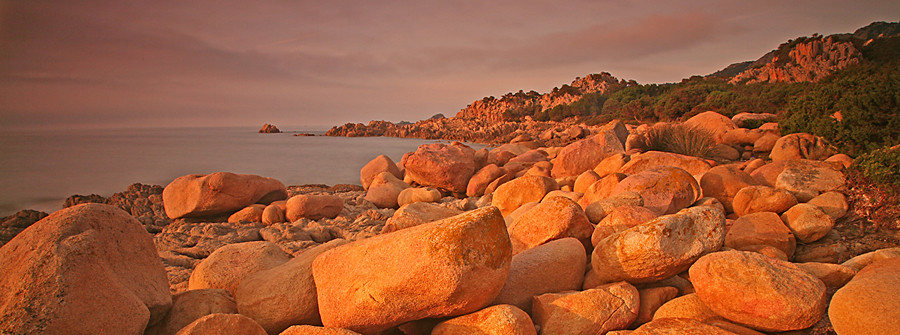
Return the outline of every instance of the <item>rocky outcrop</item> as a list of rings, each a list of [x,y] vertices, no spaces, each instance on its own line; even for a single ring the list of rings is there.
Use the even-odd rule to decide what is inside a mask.
[[[265,124],[260,128],[258,132],[261,133],[281,133],[281,131],[275,126],[269,123]]]

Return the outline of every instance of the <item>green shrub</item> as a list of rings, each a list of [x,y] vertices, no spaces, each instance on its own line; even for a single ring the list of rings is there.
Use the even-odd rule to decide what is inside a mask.
[[[669,152],[698,157],[706,157],[715,144],[712,134],[704,130],[680,124],[672,125],[668,124],[653,127],[646,132],[638,144],[643,150],[647,151],[651,150]]]
[[[861,155],[854,161],[852,168],[857,171],[872,182],[878,184],[895,193],[900,192],[900,147],[894,147],[892,148],[885,148],[873,151],[869,153]]]

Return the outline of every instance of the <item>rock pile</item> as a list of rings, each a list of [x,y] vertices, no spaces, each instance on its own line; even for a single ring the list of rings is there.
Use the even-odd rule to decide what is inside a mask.
[[[474,150],[460,143],[424,145],[397,163],[385,156],[376,157],[359,171],[362,187],[349,185],[285,187],[278,181],[264,177],[223,173],[183,176],[160,192],[164,210],[174,221],[152,236],[130,214],[108,205],[80,204],[40,220],[0,248],[0,303],[1,333],[101,332],[163,334],[204,334],[234,331],[257,334],[471,334],[655,334],[659,333],[748,334],[802,330],[831,324],[839,334],[889,334],[900,317],[896,302],[899,249],[885,249],[846,260],[833,224],[848,212],[842,164],[820,139],[802,134],[775,138],[771,145],[753,143],[777,131],[754,132],[718,115],[703,113],[700,121],[718,140],[738,153],[736,160],[701,158],[629,148],[627,142],[642,132],[613,123],[566,147],[542,147],[526,137],[493,149]],[[147,207],[131,202],[132,215]]]

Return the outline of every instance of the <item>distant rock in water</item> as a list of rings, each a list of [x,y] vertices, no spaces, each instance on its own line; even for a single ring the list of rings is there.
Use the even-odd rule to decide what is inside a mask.
[[[261,133],[281,133],[281,131],[275,126],[267,123],[262,126],[258,132]]]

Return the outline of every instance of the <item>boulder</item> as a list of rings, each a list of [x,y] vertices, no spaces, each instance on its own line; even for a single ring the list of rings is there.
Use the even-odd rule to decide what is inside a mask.
[[[620,173],[614,173],[608,175],[588,186],[584,191],[584,196],[579,200],[579,204],[584,208],[595,202],[605,199],[613,195],[613,192],[620,181],[624,180],[627,176]]]
[[[501,168],[494,164],[488,164],[481,169],[472,176],[468,183],[466,191],[466,195],[471,197],[484,195],[487,187],[490,183],[505,174],[505,171]]]
[[[763,132],[758,130],[752,130],[744,128],[736,128],[738,129],[727,130],[723,135],[722,139],[723,143],[733,145],[753,145],[757,140],[763,136]]]
[[[668,318],[664,319],[657,319],[651,322],[645,324],[635,329],[630,335],[652,335],[673,334],[716,335],[736,335],[736,333],[728,331],[724,329],[698,321],[691,319],[681,319]]]
[[[677,288],[669,286],[664,286],[660,287],[655,287],[639,289],[639,305],[638,316],[632,325],[637,326],[651,321],[657,310],[664,304],[678,295],[679,291]]]
[[[781,215],[782,220],[800,242],[807,243],[817,241],[826,235],[831,230],[834,225],[834,220],[815,205],[805,204],[797,204]]]
[[[405,165],[406,173],[412,180],[421,185],[442,189],[458,193],[465,193],[469,180],[475,172],[474,150],[463,145],[448,145],[440,143],[420,145],[416,152],[408,157]]]
[[[801,202],[806,202],[824,192],[826,192],[838,190],[845,186],[846,181],[843,173],[826,164],[791,164],[784,169],[777,177],[774,186],[780,189],[784,189],[790,192]]]
[[[779,249],[788,257],[792,256],[796,248],[796,240],[790,229],[784,224],[778,214],[770,212],[759,212],[745,215],[737,219],[728,231],[725,238],[725,246],[736,250],[753,251],[758,250],[758,246],[764,245],[773,247]]]
[[[702,322],[708,322],[708,321],[722,318],[702,302],[696,293],[691,293],[669,300],[657,309],[652,319],[654,320],[667,319],[690,319]]]
[[[288,328],[284,331],[278,335],[359,335],[359,333],[350,330],[339,328],[321,327],[317,326],[305,325],[296,325]]]
[[[572,237],[585,242],[589,241],[593,228],[580,206],[570,199],[563,197],[553,197],[543,201],[530,210],[524,213],[514,221],[508,230],[513,249],[513,255],[518,253],[556,239]]]
[[[584,172],[576,178],[573,188],[573,191],[576,192],[585,193],[588,187],[602,179],[597,173],[592,170],[589,170]]]
[[[594,202],[585,207],[585,213],[591,223],[598,223],[616,208],[623,206],[643,206],[644,202],[640,194],[629,191],[621,192],[602,200]]]
[[[601,240],[609,236],[620,232],[649,221],[658,217],[659,215],[653,211],[641,206],[624,205],[615,208],[598,223],[594,229],[591,238],[592,245],[596,245]]]
[[[717,161],[737,161],[742,157],[742,153],[732,145],[724,144],[717,144],[710,149],[704,156]]]
[[[738,128],[732,120],[732,119],[713,111],[708,111],[695,115],[684,122],[684,125],[690,127],[703,130],[711,134],[717,143],[723,143],[723,138],[726,132]]]
[[[850,167],[853,163],[854,159],[847,155],[842,153],[838,153],[833,155],[826,159],[825,158],[825,162],[836,162],[842,165],[845,169]]]
[[[667,152],[653,151],[650,151],[631,156],[629,161],[616,172],[632,175],[648,170],[658,168],[661,166],[671,166],[680,168],[686,171],[698,181],[712,166],[706,160],[696,157]]]
[[[725,216],[721,209],[711,206],[698,206],[685,209],[675,214],[662,216],[650,221],[609,236],[598,242],[593,251],[591,265],[602,283],[623,280],[633,283],[644,283],[662,280],[687,270],[696,260],[705,254],[719,250],[724,243],[725,233]]]
[[[780,138],[780,137],[777,133],[769,132],[764,132],[762,136],[756,140],[753,144],[753,151],[758,153],[771,152]]]
[[[263,224],[270,225],[285,222],[286,218],[286,203],[282,205],[271,204],[265,207],[263,211],[261,219]]]
[[[771,258],[754,252],[726,251],[709,254],[699,259],[689,270],[690,277],[699,298],[713,311],[727,319],[763,331],[772,332],[804,329],[810,327],[822,318],[826,309],[826,287],[822,281],[791,263]]]
[[[461,316],[438,323],[433,329],[431,335],[453,335],[472,334],[495,335],[538,335],[532,320],[529,315],[517,307],[510,305],[501,304],[489,307],[473,313]]]
[[[732,117],[732,120],[736,126],[744,128],[751,128],[754,124],[758,125],[761,123],[776,120],[777,115],[769,113],[757,113],[741,112]]]
[[[211,288],[216,289],[224,289],[234,295],[240,282],[251,274],[278,266],[290,260],[290,256],[274,243],[263,241],[254,241],[226,245],[217,249],[197,265],[191,274],[188,286],[190,290]]]
[[[547,177],[551,177],[552,162],[545,161],[535,163],[528,168],[523,175],[531,175]],[[510,166],[514,163],[509,163],[505,166]]]
[[[640,194],[644,202],[643,206],[660,214],[672,214],[692,204],[701,197],[701,190],[698,183],[691,174],[684,170],[673,166],[660,166],[631,175],[619,182],[613,190],[612,194],[630,191]]]
[[[424,188],[409,188],[402,190],[398,196],[398,205],[401,206],[416,202],[436,202],[442,199],[441,192],[433,188],[426,187]]]
[[[774,161],[782,160],[799,159],[822,160],[826,159],[834,154],[827,141],[820,137],[805,133],[796,133],[783,136],[778,139],[771,150],[769,157]]]
[[[263,212],[266,206],[261,204],[255,204],[244,208],[236,212],[228,217],[227,221],[230,223],[255,222],[262,222],[262,218]]]
[[[542,200],[542,202],[547,199],[554,197],[562,197],[567,198],[577,203],[583,196],[583,193],[567,191],[559,190],[555,190],[546,194]]]
[[[846,198],[843,193],[832,191],[820,194],[809,201],[807,203],[818,207],[826,214],[834,220],[837,220],[845,216],[849,208]]]
[[[236,314],[238,313],[236,304],[231,294],[227,291],[220,289],[202,289],[198,290],[191,290],[180,292],[172,296],[173,304],[171,308],[162,321],[148,328],[144,333],[146,335],[173,335],[189,324],[202,317],[207,315],[219,313],[228,314]]]
[[[153,240],[140,223],[129,214],[115,207],[102,204],[83,204],[58,211],[33,224],[0,248],[0,263],[3,267],[0,278],[0,334],[89,334],[108,333],[140,334],[146,327],[160,321],[172,305],[165,269],[156,251]]]
[[[200,318],[189,324],[176,333],[176,335],[207,335],[230,334],[259,335],[267,335],[264,329],[251,319],[245,316],[238,314],[227,314],[217,313],[207,315]]]
[[[577,176],[585,171],[590,170],[597,166],[602,160],[612,155],[619,153],[624,153],[624,148],[614,131],[603,131],[598,134],[575,142],[563,148],[552,161],[553,165],[552,173],[553,177]]]
[[[753,186],[757,184],[756,180],[749,174],[741,170],[738,166],[732,165],[724,165],[711,168],[700,180],[700,186],[702,190],[703,196],[715,198],[721,202],[727,212],[734,212],[733,201],[736,194],[743,188],[749,186]]]
[[[763,212],[783,213],[798,203],[797,199],[789,192],[785,190],[777,189],[766,186],[748,186],[738,191],[735,195],[732,204],[735,214],[739,217],[752,213]]]
[[[459,209],[445,207],[434,203],[416,202],[401,206],[390,219],[388,219],[381,233],[387,233],[419,225],[425,223],[431,222],[457,215],[463,213]]]
[[[325,218],[333,219],[343,210],[344,202],[340,197],[332,195],[322,195],[302,194],[291,197],[286,204],[286,216],[289,222],[293,222],[302,218],[306,218],[312,220],[319,220]]]
[[[895,258],[900,258],[900,247],[894,247],[892,248],[886,248],[873,251],[856,256],[842,263],[842,265],[846,266],[857,271],[861,270],[867,266],[875,262],[886,259]]]
[[[497,187],[496,191],[493,192],[492,205],[498,208],[504,216],[508,215],[522,205],[529,202],[538,202],[550,191],[558,189],[556,182],[551,178],[536,176],[523,176],[505,183]]]
[[[828,314],[835,331],[839,334],[896,334],[900,326],[900,299],[897,299],[897,293],[900,288],[900,258],[895,258],[880,261],[873,263],[862,270],[851,280],[834,294],[829,307]]]
[[[403,175],[395,162],[389,157],[385,155],[380,155],[370,161],[360,169],[360,178],[362,186],[367,190],[373,179],[378,175],[384,172],[389,173],[398,179],[402,180]]]
[[[532,311],[532,297],[541,294],[581,289],[587,262],[585,250],[581,242],[573,238],[562,238],[524,251],[512,257],[509,274],[504,285],[492,304],[506,304],[513,305],[525,311]]]
[[[497,150],[495,149],[490,152],[487,159],[486,164],[493,164],[497,166],[501,167],[507,163],[510,159],[514,158],[517,154],[507,150]],[[498,149],[504,146],[502,146],[497,148]],[[525,150],[529,150],[526,147]]]
[[[513,158],[506,163],[534,163],[544,161],[549,161],[547,153],[542,150],[536,149],[532,149]]]
[[[175,179],[164,188],[162,195],[165,212],[172,219],[187,217],[203,217],[219,215],[236,211],[255,203],[267,204],[273,201],[287,199],[287,192],[284,185],[279,180],[252,175],[218,172],[207,175],[195,174],[183,176]]]
[[[380,208],[397,208],[399,205],[399,194],[410,186],[402,180],[398,179],[388,172],[382,172],[374,177],[365,195],[365,199]]]
[[[353,242],[330,250],[315,259],[312,270],[317,290],[320,315],[324,326],[350,329],[365,334],[376,333],[409,321],[426,318],[456,316],[474,312],[488,305],[499,293],[508,275],[512,249],[500,211],[495,207],[486,207],[441,220]]]
[[[277,334],[294,324],[321,325],[318,309],[316,289],[312,273],[312,264],[315,258],[326,251],[346,243],[346,240],[334,240],[305,251],[289,261],[277,266],[251,274],[242,280],[237,288],[235,296],[238,310],[241,314],[252,318],[270,334]]]
[[[827,288],[834,289],[842,287],[856,275],[858,271],[843,265],[830,263],[808,262],[806,263],[797,263],[797,266],[823,281]]]
[[[540,328],[542,335],[568,334],[577,335],[602,334],[612,330],[626,329],[637,317],[639,300],[639,291],[633,286],[624,282],[620,282],[602,287],[578,292],[549,293],[534,297],[533,319]]]
[[[630,160],[630,156],[623,153],[619,153],[610,156],[604,159],[594,167],[593,171],[601,178],[618,171]]]

